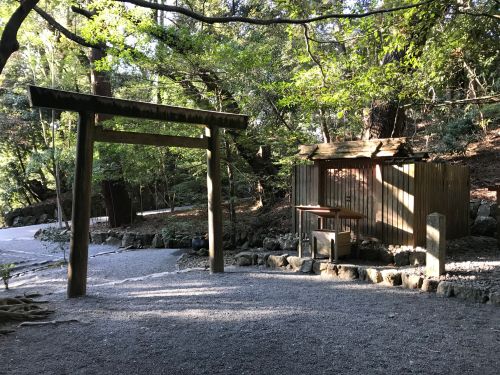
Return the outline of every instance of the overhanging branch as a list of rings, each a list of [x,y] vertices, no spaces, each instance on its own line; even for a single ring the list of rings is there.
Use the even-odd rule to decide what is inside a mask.
[[[380,14],[388,13],[415,8],[432,3],[436,0],[430,0],[408,5],[390,8],[378,9],[362,13],[333,13],[302,19],[295,19],[276,17],[278,18],[265,19],[237,16],[208,16],[183,7],[152,2],[144,0],[113,0],[117,2],[133,4],[141,7],[181,14],[191,18],[208,24],[223,23],[233,23],[238,22],[259,25],[286,24],[304,24],[331,19],[358,19]]]

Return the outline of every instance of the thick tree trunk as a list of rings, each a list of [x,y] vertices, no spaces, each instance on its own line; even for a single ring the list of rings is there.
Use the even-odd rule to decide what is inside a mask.
[[[386,138],[399,137],[403,135],[405,129],[406,121],[404,110],[398,106],[398,103],[394,101],[374,101],[367,115],[364,120],[365,128],[363,139]]]
[[[124,225],[131,225],[133,218],[133,214],[131,210],[131,200],[128,194],[124,181],[121,179],[119,180],[104,180],[101,185],[107,213],[108,213],[110,227],[115,228]]]
[[[114,228],[126,224],[130,224],[133,220],[135,213],[132,208],[132,203],[127,192],[125,181],[121,178],[117,180],[104,180],[102,183],[102,192],[104,199],[110,227]],[[107,72],[101,71],[96,71],[93,67],[95,62],[105,57],[105,53],[103,50],[92,48],[89,57],[91,65],[91,77],[92,93],[96,95],[107,96],[112,96],[112,92],[110,80]],[[96,124],[113,117],[110,115],[96,114]]]
[[[30,12],[35,7],[39,0],[23,0],[6,24],[0,40],[0,74],[1,74],[10,56],[19,49],[19,44],[17,40],[17,34],[22,24]]]

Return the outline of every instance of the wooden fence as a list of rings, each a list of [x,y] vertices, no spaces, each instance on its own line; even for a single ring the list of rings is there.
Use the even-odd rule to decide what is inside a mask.
[[[322,162],[311,165],[296,166],[294,171],[292,201],[294,205],[313,205],[342,206],[363,214],[367,217],[360,222],[360,232],[363,237],[375,237],[388,244],[425,245],[425,217],[432,212],[439,212],[447,216],[447,238],[456,238],[468,234],[469,202],[469,172],[467,167],[451,165],[420,162],[400,164],[378,164],[369,159],[357,159]],[[304,233],[317,227],[317,218],[312,214],[307,213],[304,218]],[[341,225],[344,230],[352,230],[354,222],[343,220]],[[297,215],[293,209],[293,231],[297,228]],[[333,228],[333,222],[329,219],[326,224],[329,228]]]

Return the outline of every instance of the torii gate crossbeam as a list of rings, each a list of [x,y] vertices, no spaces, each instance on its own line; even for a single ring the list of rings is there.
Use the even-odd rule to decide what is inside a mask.
[[[222,237],[223,233],[222,221],[219,128],[246,129],[249,116],[227,113],[192,109],[105,97],[51,89],[34,86],[29,86],[28,90],[31,107],[35,107],[77,112],[79,113],[77,132],[76,161],[73,193],[72,220],[67,294],[69,298],[86,295],[91,189],[93,154],[94,142],[105,142],[196,148],[207,149],[208,224],[210,269],[212,273],[224,272]],[[95,113],[106,114],[137,118],[186,123],[205,126],[205,134],[203,138],[182,137],[155,134],[105,130],[95,124]]]

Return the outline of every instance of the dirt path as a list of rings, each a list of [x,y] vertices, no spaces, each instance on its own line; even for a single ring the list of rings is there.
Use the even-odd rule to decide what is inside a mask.
[[[124,281],[104,276],[103,270],[95,269],[90,276],[89,297],[66,301],[64,292],[65,280],[64,269],[48,270],[37,276],[42,283],[35,286],[18,286],[16,291],[55,291],[48,298],[56,312],[53,319],[77,319],[81,322],[37,327],[22,327],[12,334],[0,338],[1,374],[307,374],[372,374],[405,373],[439,374],[446,373],[481,374],[496,374],[500,365],[500,313],[498,308],[490,305],[479,305],[396,288],[388,288],[357,282],[326,280],[319,277],[280,272],[239,272],[211,275],[207,272],[165,273]]]

